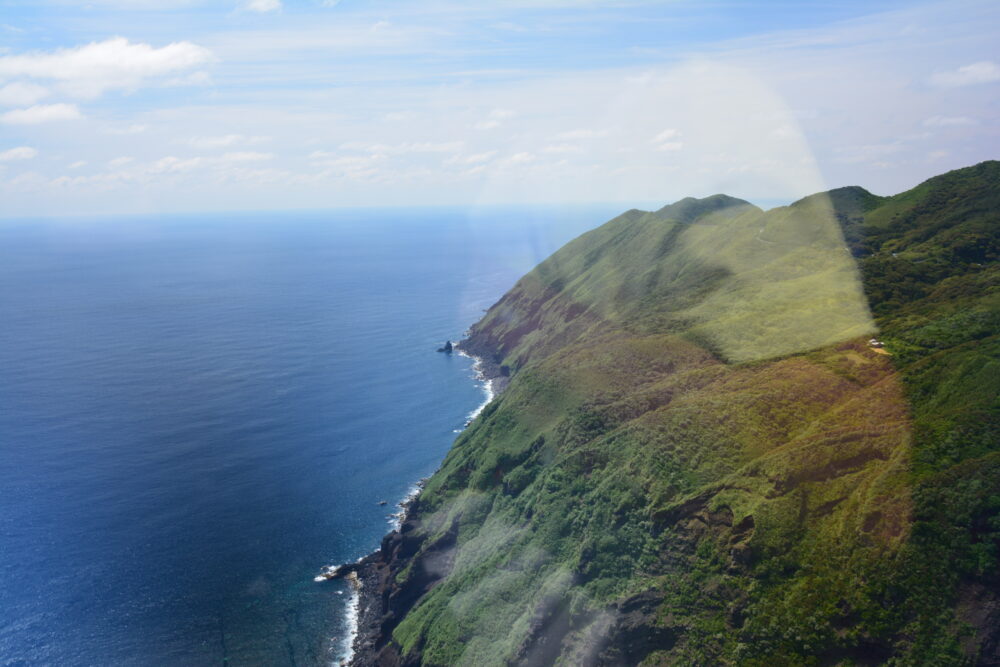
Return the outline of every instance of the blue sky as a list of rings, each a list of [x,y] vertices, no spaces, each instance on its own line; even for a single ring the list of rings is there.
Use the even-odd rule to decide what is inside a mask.
[[[1000,157],[1000,11],[996,2],[618,2],[551,0],[481,3],[324,0],[92,0],[0,0],[0,217],[43,215],[499,202],[663,201],[722,192],[762,202],[785,201],[830,187],[859,183],[882,195],[899,191],[941,171]]]

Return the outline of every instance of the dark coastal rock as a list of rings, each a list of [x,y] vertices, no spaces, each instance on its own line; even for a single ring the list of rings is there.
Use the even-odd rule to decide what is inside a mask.
[[[443,346],[436,351],[441,352],[448,354],[451,354],[453,350],[453,345],[450,340],[445,342]]]
[[[419,535],[419,522],[408,517],[399,528],[384,537],[379,550],[360,561],[357,572],[360,588],[358,628],[351,665],[358,667],[377,665],[381,667],[399,667],[419,664],[419,654],[403,656],[399,647],[391,639],[393,630],[415,603],[441,579],[441,571],[436,563],[431,567],[426,567],[427,553],[414,562],[414,556],[423,545],[424,537]],[[458,530],[448,531],[444,539],[427,552],[450,552]],[[409,565],[414,573],[403,587],[398,582],[396,576]],[[410,512],[414,513],[416,508],[411,505]]]
[[[495,395],[499,395],[510,382],[512,370],[509,366],[502,364],[503,356],[499,349],[494,346],[493,342],[483,337],[474,334],[456,343],[454,349],[459,352],[465,354],[477,360],[479,367],[479,372],[482,380],[492,383],[492,389]]]

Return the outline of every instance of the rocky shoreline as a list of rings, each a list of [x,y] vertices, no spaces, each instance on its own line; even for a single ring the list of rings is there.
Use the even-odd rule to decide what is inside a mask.
[[[337,571],[336,577],[355,577],[359,595],[356,632],[351,660],[345,664],[351,667],[409,667],[419,664],[419,659],[411,656],[407,659],[392,640],[392,632],[409,610],[439,580],[433,576],[410,578],[405,591],[396,582],[396,575],[410,564],[410,558],[419,551],[423,541],[418,529],[420,525],[420,498],[417,494],[402,503],[399,527],[384,536],[379,549],[357,562],[341,566]],[[497,353],[471,336],[455,345],[455,350],[474,359],[480,381],[487,383],[494,398],[506,388],[510,379],[506,368],[501,365]],[[450,545],[442,544],[433,546],[443,548]]]
[[[502,357],[490,344],[480,341],[474,334],[456,344],[453,349],[475,360],[480,380],[490,384],[494,397],[502,392],[510,382],[510,373],[508,368],[501,364]]]
[[[408,664],[403,662],[399,650],[391,641],[391,632],[411,605],[400,605],[398,599],[401,591],[395,582],[395,576],[404,566],[405,553],[401,553],[401,547],[407,542],[405,535],[413,532],[416,524],[407,518],[398,530],[394,530],[383,538],[380,548],[351,567],[356,578],[359,592],[357,626],[352,657],[348,665],[355,667],[365,667],[373,665],[390,666]],[[419,548],[419,541],[410,540],[413,546]]]

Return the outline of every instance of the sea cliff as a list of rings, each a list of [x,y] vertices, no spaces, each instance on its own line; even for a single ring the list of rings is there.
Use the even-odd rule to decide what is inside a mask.
[[[362,588],[354,665],[917,664],[1000,664],[1000,612],[997,559],[1000,552],[1000,267],[1000,163],[990,162],[939,176],[895,197],[877,197],[857,186],[821,193],[769,212],[726,195],[680,201],[653,212],[632,210],[568,244],[519,281],[472,329],[459,348],[481,359],[481,370],[508,385],[457,439],[449,455],[378,550],[355,566]]]

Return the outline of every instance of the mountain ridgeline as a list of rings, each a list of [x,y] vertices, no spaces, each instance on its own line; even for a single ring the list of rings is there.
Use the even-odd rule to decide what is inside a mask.
[[[403,665],[1000,665],[1000,265],[1000,162],[989,162],[936,177],[896,197],[877,197],[856,186],[818,194],[767,212],[726,195],[680,201],[654,212],[631,210],[564,246],[519,281],[474,327],[459,348],[483,358],[486,370],[510,376],[508,386],[462,434],[403,522],[361,566],[362,620],[354,664]]]

